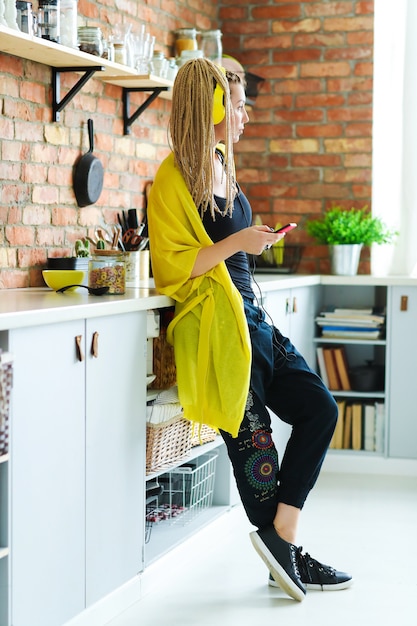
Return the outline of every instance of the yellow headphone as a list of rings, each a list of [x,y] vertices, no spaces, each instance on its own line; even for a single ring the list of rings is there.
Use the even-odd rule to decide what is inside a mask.
[[[213,96],[213,111],[212,115],[214,125],[218,124],[224,119],[225,115],[224,96],[224,92],[221,86],[217,82],[216,85]],[[220,66],[219,69],[226,75],[226,70]]]

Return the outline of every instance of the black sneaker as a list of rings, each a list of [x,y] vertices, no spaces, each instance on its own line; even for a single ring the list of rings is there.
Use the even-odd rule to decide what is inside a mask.
[[[298,548],[294,545],[283,540],[277,533],[274,527],[270,526],[265,529],[251,532],[250,537],[253,545],[260,556],[264,560],[272,575],[275,582],[291,597],[298,601],[302,601],[306,595],[306,590],[301,580],[297,562],[297,552]]]
[[[319,590],[324,591],[341,590],[347,588],[353,583],[353,579],[349,574],[335,570],[334,568],[323,564],[312,558],[308,553],[302,554],[302,548],[297,548],[296,558],[301,580],[307,590]],[[279,586],[270,572],[268,583],[270,587],[277,587]]]

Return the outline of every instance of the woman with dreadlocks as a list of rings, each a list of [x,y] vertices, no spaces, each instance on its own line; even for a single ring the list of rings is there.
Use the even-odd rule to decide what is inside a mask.
[[[257,255],[283,237],[265,225],[252,225],[251,206],[235,180],[233,148],[248,121],[243,83],[237,74],[225,72],[207,59],[194,59],[180,68],[173,87],[170,133],[172,152],[161,164],[151,189],[148,210],[153,275],[157,289],[175,300],[175,316],[168,329],[168,340],[174,345],[179,398],[186,418],[218,429],[225,442],[243,505],[249,520],[257,529],[249,534],[253,545],[269,569],[271,585],[280,587],[296,600],[302,601],[307,589],[343,589],[351,584],[352,576],[320,563],[295,544],[298,520],[306,498],[316,481],[337,421],[337,405],[321,380],[310,368],[291,342],[267,321],[253,291],[248,255]],[[271,420],[267,407],[293,428],[280,466],[272,437]]]

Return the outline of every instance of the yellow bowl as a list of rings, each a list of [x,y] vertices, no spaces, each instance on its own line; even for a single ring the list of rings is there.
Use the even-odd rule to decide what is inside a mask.
[[[42,273],[44,280],[48,287],[56,291],[61,288],[68,285],[77,285],[82,284],[83,280],[84,280],[85,272],[81,270],[43,270]],[[69,291],[74,291],[77,287],[72,287]]]

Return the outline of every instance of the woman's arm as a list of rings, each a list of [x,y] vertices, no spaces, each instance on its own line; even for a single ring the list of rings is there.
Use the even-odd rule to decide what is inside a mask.
[[[239,231],[210,246],[204,247],[199,250],[190,278],[194,278],[207,272],[220,263],[239,251],[243,251],[249,254],[258,255],[264,250],[266,246],[270,246],[283,238],[286,234],[280,234],[273,232],[267,225],[258,225],[249,227]]]

